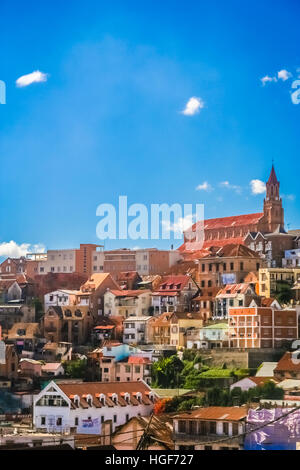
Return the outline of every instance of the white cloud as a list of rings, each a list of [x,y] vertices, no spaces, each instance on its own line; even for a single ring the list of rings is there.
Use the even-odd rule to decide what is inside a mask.
[[[185,109],[181,113],[187,116],[192,116],[200,112],[200,110],[204,108],[204,102],[201,98],[197,97],[191,97],[186,104]]]
[[[196,188],[197,191],[211,191],[213,189],[211,185],[206,181],[201,184],[199,184]]]
[[[178,220],[173,223],[172,223],[168,220],[162,220],[162,224],[166,232],[172,232],[181,234],[186,230],[188,229],[195,223],[196,219],[196,215],[194,214],[190,214],[184,217],[179,217]]]
[[[287,194],[289,195],[282,194],[282,198],[292,201],[294,201],[296,197],[294,194]]]
[[[41,252],[39,253],[45,252],[45,246],[42,244],[36,244],[32,245],[28,243],[17,244],[15,241],[11,240],[10,242],[6,242],[0,243],[0,257],[8,257],[17,258],[22,256],[26,256],[27,253],[32,252]]]
[[[263,194],[266,190],[266,186],[264,182],[260,180],[256,179],[255,179],[250,182],[250,183],[252,194],[256,195],[257,194]]]
[[[265,77],[261,78],[261,83],[262,81],[263,86],[268,82],[277,82],[277,78],[275,77],[271,77],[267,75]]]
[[[220,185],[221,186],[231,190],[233,190],[239,194],[242,192],[242,188],[240,186],[231,184],[227,181],[223,181],[225,182],[221,182]]]
[[[292,75],[291,73],[284,69],[280,70],[282,71],[279,71],[277,75],[278,75],[278,79],[280,79],[284,81],[288,80],[288,79],[293,76]]]
[[[44,73],[37,70],[29,74],[19,77],[16,81],[16,86],[19,87],[25,87],[30,85],[33,83],[46,82],[47,80],[48,75]]]

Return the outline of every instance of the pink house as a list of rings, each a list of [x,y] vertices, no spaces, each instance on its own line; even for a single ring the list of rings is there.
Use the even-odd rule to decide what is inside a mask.
[[[42,363],[39,361],[31,359],[21,359],[19,365],[19,369],[22,375],[32,377],[38,377],[42,375]]]

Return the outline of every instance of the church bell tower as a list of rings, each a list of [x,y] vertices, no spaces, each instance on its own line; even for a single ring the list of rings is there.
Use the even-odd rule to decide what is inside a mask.
[[[284,210],[282,206],[282,200],[279,193],[280,185],[275,172],[274,165],[272,165],[270,176],[266,184],[266,196],[264,200],[264,212],[265,232],[273,232],[277,229],[284,230]]]

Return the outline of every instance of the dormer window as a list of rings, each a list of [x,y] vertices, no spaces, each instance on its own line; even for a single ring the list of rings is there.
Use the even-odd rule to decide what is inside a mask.
[[[136,398],[140,404],[141,402],[142,404],[142,395],[139,391],[137,394],[136,392]]]
[[[114,403],[117,404],[118,404],[118,398],[117,394],[114,393],[111,398]]]

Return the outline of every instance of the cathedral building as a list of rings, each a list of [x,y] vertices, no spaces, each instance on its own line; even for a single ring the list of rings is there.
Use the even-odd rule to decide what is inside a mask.
[[[259,253],[266,261],[267,265],[274,266],[281,266],[281,262],[285,250],[293,249],[295,246],[295,235],[285,232],[284,223],[284,210],[282,206],[282,200],[280,196],[280,185],[275,172],[274,166],[272,165],[271,173],[266,184],[266,196],[264,200],[263,212],[257,213],[204,220],[204,241],[202,250],[209,250],[213,247],[222,247],[228,244],[242,244]],[[199,250],[199,248],[193,250],[190,235],[191,231],[196,233],[197,227],[202,227],[198,221],[184,235],[184,244],[178,249],[183,255],[187,259],[191,256],[191,252]]]

